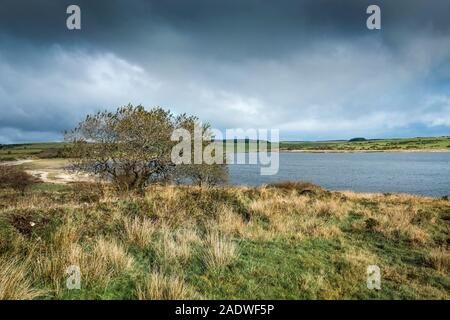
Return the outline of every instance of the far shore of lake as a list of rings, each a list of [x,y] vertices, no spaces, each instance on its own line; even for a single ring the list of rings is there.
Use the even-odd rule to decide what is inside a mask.
[[[311,150],[307,149],[289,150],[285,150],[281,149],[280,152],[291,153],[398,153],[408,153],[421,152],[428,153],[426,152],[446,153],[450,152],[450,149],[411,149],[407,150],[403,149],[396,149],[388,150],[390,149],[380,150],[325,150],[327,149],[321,150]]]

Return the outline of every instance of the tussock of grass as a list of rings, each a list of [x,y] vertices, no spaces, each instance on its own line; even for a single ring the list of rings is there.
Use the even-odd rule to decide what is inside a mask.
[[[71,245],[76,243],[79,239],[80,231],[73,221],[70,218],[54,233],[53,238],[53,243],[56,247],[63,248],[69,248]]]
[[[449,273],[450,271],[450,252],[449,250],[442,247],[443,248],[436,248],[432,249],[430,253],[428,258],[432,266],[437,270],[442,272]]]
[[[225,237],[216,231],[210,231],[207,235],[205,241],[206,249],[204,257],[204,263],[208,269],[216,270],[221,269],[229,265],[235,261],[237,257],[237,248],[235,244],[230,240]]]
[[[94,249],[94,255],[103,263],[113,270],[117,272],[129,270],[132,268],[133,262],[133,258],[127,253],[125,248],[121,244],[114,240],[108,240],[103,238],[99,238],[96,242]]]
[[[150,244],[151,240],[156,228],[154,223],[150,220],[145,218],[141,219],[137,217],[132,218],[128,217],[124,217],[124,227],[125,231],[126,239],[129,244],[134,244],[142,247],[146,247]]]
[[[169,263],[177,262],[184,263],[189,259],[192,253],[192,244],[199,241],[199,239],[194,230],[190,229],[172,230],[168,225],[161,225],[159,232],[159,239],[154,244],[155,251],[160,262],[163,263]]]
[[[38,297],[44,295],[44,291],[34,288],[28,276],[29,266],[27,263],[22,263],[11,257],[2,257],[0,260],[0,300],[30,300]]]
[[[138,300],[174,300],[195,299],[199,298],[197,294],[179,278],[174,276],[167,276],[157,271],[153,271],[149,276],[137,285],[136,293]]]
[[[215,226],[225,234],[231,236],[242,236],[245,232],[247,226],[243,218],[238,214],[231,208],[227,206],[223,206],[220,210],[220,213],[216,221],[214,221]]]

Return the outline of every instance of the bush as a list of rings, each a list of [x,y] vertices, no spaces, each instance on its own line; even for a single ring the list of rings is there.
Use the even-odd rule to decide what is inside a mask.
[[[0,166],[0,188],[11,188],[20,192],[24,193],[28,187],[37,182],[39,180],[19,168],[12,166]]]

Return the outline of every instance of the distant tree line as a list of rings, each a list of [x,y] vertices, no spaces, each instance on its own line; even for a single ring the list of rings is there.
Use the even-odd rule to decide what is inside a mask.
[[[357,137],[353,138],[347,141],[352,142],[360,142],[367,141],[367,139],[363,137]]]

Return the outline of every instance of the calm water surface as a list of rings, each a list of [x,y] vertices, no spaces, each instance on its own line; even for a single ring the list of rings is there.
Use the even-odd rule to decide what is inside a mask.
[[[331,190],[351,190],[359,192],[396,192],[425,195],[440,196],[450,195],[450,152],[408,153],[394,153],[385,152],[381,153],[280,153],[280,164],[278,174],[273,176],[260,176],[259,165],[230,165],[230,183],[236,185],[258,185],[287,180],[297,180],[310,181]]]

